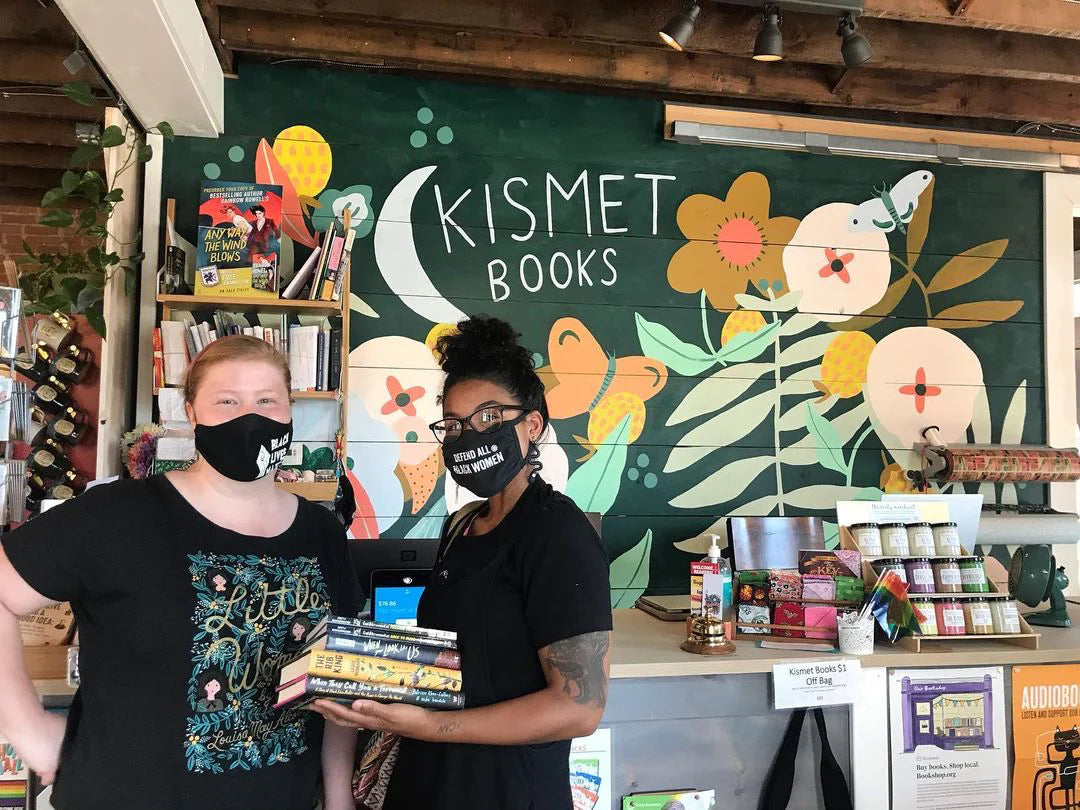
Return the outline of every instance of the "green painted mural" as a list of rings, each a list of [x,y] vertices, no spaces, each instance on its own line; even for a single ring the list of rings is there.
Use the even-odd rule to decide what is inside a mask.
[[[206,178],[280,183],[284,187],[283,264],[300,263],[321,230],[348,207],[357,238],[352,275],[349,472],[362,510],[352,528],[355,537],[436,536],[445,514],[471,498],[446,477],[428,423],[437,418],[440,375],[432,350],[434,339],[465,314],[484,312],[513,322],[535,354],[555,420],[543,446],[544,475],[588,510],[604,513],[603,537],[612,557],[613,602],[626,607],[644,589],[684,591],[689,555],[674,544],[700,533],[724,515],[829,514],[837,498],[870,497],[906,488],[901,471],[918,463],[911,448],[922,428],[938,424],[946,441],[1044,441],[1041,176],[1032,173],[676,144],[661,138],[662,105],[648,100],[247,63],[226,88],[227,133],[219,140],[179,139],[165,154],[165,193],[178,199],[178,231],[194,235],[199,183]],[[1044,502],[1043,487],[985,489],[988,500]]]

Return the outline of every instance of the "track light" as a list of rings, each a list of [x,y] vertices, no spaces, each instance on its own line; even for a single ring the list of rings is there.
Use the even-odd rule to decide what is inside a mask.
[[[782,17],[779,7],[774,4],[767,4],[763,9],[761,26],[756,39],[753,55],[753,59],[758,61],[769,62],[779,61],[783,59],[783,40],[780,28]]]
[[[693,34],[701,9],[699,3],[695,0],[687,3],[686,7],[671,18],[658,33],[661,40],[675,50],[682,51]]]
[[[865,36],[857,31],[857,25],[854,17],[850,14],[844,14],[840,19],[838,30],[838,35],[842,37],[841,50],[845,65],[849,69],[855,68],[869,61],[874,56],[869,42]]]

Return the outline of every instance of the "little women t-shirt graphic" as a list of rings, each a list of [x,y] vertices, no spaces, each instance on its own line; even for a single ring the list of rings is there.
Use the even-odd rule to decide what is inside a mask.
[[[295,709],[274,710],[279,664],[302,646],[309,630],[320,621],[330,604],[318,559],[310,557],[284,558],[249,555],[188,554],[192,586],[196,597],[193,619],[192,671],[187,689],[188,715],[186,726],[185,754],[188,771],[218,773],[238,768],[247,770],[286,762],[306,750],[304,713]]]

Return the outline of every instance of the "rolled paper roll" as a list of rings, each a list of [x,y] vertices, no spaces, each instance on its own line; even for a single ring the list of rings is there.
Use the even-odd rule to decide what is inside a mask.
[[[963,482],[1054,482],[1080,480],[1080,453],[1073,449],[1026,448],[995,449],[991,448],[935,448],[935,452],[944,460],[944,468],[937,473],[937,480]]]
[[[1074,514],[1033,514],[1027,515],[1014,513],[994,514],[984,512],[980,517],[976,542],[981,545],[1071,545],[1080,541],[1080,518]]]

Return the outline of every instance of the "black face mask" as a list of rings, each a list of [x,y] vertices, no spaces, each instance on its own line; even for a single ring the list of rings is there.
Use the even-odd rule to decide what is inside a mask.
[[[196,449],[209,465],[222,475],[232,480],[246,482],[258,480],[279,467],[289,447],[292,436],[292,422],[279,422],[257,413],[248,413],[223,423],[211,426],[196,424],[194,431]]]
[[[515,427],[523,419],[524,415],[518,419],[504,423],[496,430],[481,434],[469,429],[464,431],[459,439],[442,447],[444,461],[454,481],[462,487],[483,498],[490,498],[503,490],[525,466],[526,460],[522,455],[518,436]]]

